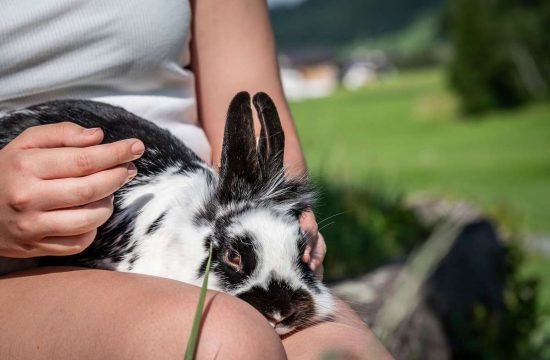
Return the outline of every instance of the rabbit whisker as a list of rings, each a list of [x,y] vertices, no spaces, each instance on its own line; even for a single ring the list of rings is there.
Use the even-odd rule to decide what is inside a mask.
[[[335,221],[331,221],[333,222],[330,222],[324,225],[318,229],[318,233],[319,232],[323,229],[335,223]]]
[[[342,215],[350,211],[342,211],[342,212],[331,215],[317,222],[319,223],[316,224],[320,225],[324,222],[328,220],[337,216]]]

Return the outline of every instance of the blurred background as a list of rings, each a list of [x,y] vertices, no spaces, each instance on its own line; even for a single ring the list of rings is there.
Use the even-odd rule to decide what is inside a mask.
[[[398,359],[550,359],[550,0],[273,0],[268,3],[276,37],[285,92],[290,101],[312,175],[321,193],[316,215],[329,246],[325,276],[336,292],[347,299],[385,342]]]

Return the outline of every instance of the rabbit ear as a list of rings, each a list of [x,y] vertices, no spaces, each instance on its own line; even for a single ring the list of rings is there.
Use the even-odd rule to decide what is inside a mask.
[[[224,140],[223,138],[220,178],[221,192],[228,194],[232,193],[236,184],[240,183],[253,184],[257,182],[261,174],[257,155],[254,135],[253,120],[250,102],[250,95],[246,92],[239,92],[232,100],[229,106],[225,127]]]
[[[258,92],[253,98],[253,103],[258,115],[261,125],[261,129],[258,147],[258,156],[263,175],[266,175],[270,170],[277,171],[283,171],[284,143],[284,134],[276,108],[271,98],[263,92]]]

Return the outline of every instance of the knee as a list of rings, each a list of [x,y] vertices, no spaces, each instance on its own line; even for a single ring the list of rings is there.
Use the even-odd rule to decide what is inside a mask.
[[[253,358],[272,359],[282,359],[286,357],[281,340],[261,315],[246,303],[232,296],[215,292],[208,292],[197,350],[197,359],[210,359],[214,358],[233,359]],[[132,322],[131,335],[124,344],[137,358],[150,358],[161,359],[182,358],[190,333],[198,297],[198,288],[172,283],[160,290],[141,292],[140,311],[134,312],[137,316]]]

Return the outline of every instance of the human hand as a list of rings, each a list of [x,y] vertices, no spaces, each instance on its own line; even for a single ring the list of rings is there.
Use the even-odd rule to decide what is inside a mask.
[[[307,263],[320,279],[322,279],[324,270],[323,261],[327,251],[326,244],[324,238],[320,232],[318,232],[318,227],[315,216],[311,210],[307,210],[300,215],[300,223],[301,227],[304,232],[308,242],[302,258],[303,262]]]
[[[64,123],[36,126],[26,130],[0,150],[0,245],[0,256],[23,258],[50,255],[69,255],[81,252],[93,241],[98,227],[107,221],[113,210],[113,193],[136,175],[137,171],[132,162],[144,153],[144,144],[136,139],[128,139],[108,144],[100,144],[104,135],[100,128],[86,129],[73,123]]]

